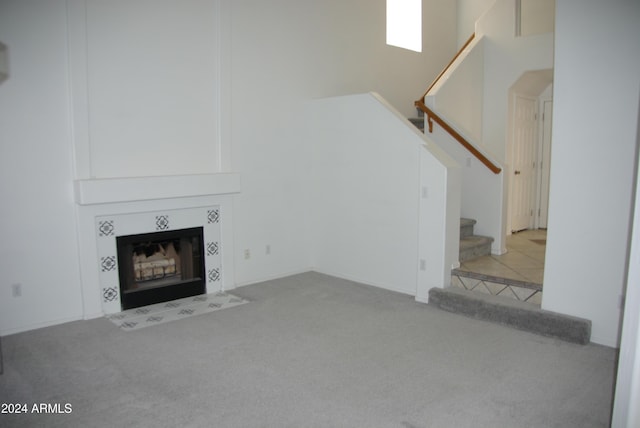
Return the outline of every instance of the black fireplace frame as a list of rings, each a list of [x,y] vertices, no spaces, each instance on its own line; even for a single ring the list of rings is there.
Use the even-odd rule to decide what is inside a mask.
[[[131,235],[117,236],[116,240],[120,289],[120,297],[122,310],[130,309],[202,294],[206,294],[206,285],[204,247],[204,236],[203,227],[190,228]],[[132,255],[134,244],[145,242],[160,242],[181,239],[192,239],[196,238],[193,250],[193,278],[147,289],[133,290],[129,289],[128,285],[135,281]]]

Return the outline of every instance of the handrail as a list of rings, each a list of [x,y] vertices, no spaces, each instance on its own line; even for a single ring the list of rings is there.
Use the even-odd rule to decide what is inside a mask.
[[[434,112],[426,106],[425,101],[426,96],[468,46],[472,42],[475,37],[475,33],[470,37],[447,65],[431,84],[419,100],[415,101],[414,105],[426,114],[430,133],[433,133],[433,119],[454,138],[495,174],[501,173],[501,168],[496,165],[485,156]]]
[[[425,113],[427,117],[429,132],[433,132],[433,121],[435,121],[470,152],[495,174],[499,174],[501,172],[501,168],[494,164],[494,163],[481,153],[470,143],[434,112],[425,105],[423,101],[419,100],[415,102],[415,106]]]
[[[435,79],[428,88],[422,96],[420,100],[424,103],[425,98],[430,91],[442,77],[451,66],[467,47],[471,43],[475,37],[475,33],[473,33],[456,54],[453,58]]]

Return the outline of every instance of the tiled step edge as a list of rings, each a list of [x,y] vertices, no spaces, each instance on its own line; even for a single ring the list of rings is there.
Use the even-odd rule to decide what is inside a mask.
[[[535,305],[540,308],[542,300],[542,285],[538,284],[504,278],[494,277],[487,275],[461,271],[454,269],[451,273],[451,286],[457,287],[465,290],[513,299]]]
[[[445,289],[433,288],[429,291],[429,304],[440,309],[481,320],[492,322],[537,334],[556,338],[570,342],[584,345],[590,343],[591,327],[591,321],[540,309],[526,303],[497,296],[491,296],[451,287]]]
[[[501,277],[473,272],[464,271],[460,269],[452,269],[451,274],[453,276],[477,279],[479,280],[519,287],[532,289],[540,291],[542,290],[543,286],[542,284],[520,280]]]

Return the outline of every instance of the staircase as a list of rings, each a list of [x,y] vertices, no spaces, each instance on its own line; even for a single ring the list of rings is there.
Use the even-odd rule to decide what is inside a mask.
[[[424,112],[420,109],[416,107],[417,116],[415,117],[409,117],[408,120],[417,128],[422,132],[424,133],[425,131],[425,116]]]
[[[491,246],[494,239],[490,237],[474,235],[474,227],[477,221],[473,219],[461,218],[460,223],[460,238],[459,261],[462,262],[483,256],[491,254]]]
[[[413,117],[407,119],[422,132],[424,132],[424,115],[423,113],[421,117]]]
[[[569,316],[541,309],[542,285],[523,281],[454,269],[452,273],[451,286],[444,288],[433,287],[429,292],[429,305],[450,312],[481,320],[487,321],[538,334],[580,344],[589,344],[592,324],[589,320]],[[461,262],[485,255],[490,254],[493,238],[474,235],[475,219],[460,218],[460,254],[459,258]]]

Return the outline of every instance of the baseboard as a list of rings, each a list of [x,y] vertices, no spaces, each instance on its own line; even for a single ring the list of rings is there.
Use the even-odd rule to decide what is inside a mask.
[[[339,278],[378,288],[379,288],[415,297],[417,291],[413,290],[402,289],[394,287],[379,283],[376,283],[369,281],[353,276],[325,270],[315,268],[311,270],[313,271],[322,274]]]
[[[497,255],[498,256],[503,255],[507,253],[507,251],[506,249],[502,249],[500,248],[496,249],[492,248],[491,250],[491,254],[493,255]]]
[[[11,335],[39,329],[53,326],[63,324],[70,322],[78,321],[83,320],[83,317],[79,316],[77,317],[73,317],[65,318],[49,321],[38,323],[31,324],[24,326],[0,330],[0,336],[7,336]]]
[[[417,296],[415,298],[415,301],[420,303],[427,304],[429,303],[428,295],[426,298]]]
[[[241,287],[252,285],[264,282],[269,281],[275,280],[291,276],[309,272],[314,271],[312,267],[307,268],[298,270],[291,271],[284,273],[268,276],[262,277],[259,279],[255,279],[247,281],[240,282],[236,282],[234,288]],[[225,290],[232,290],[233,288],[228,288]]]

